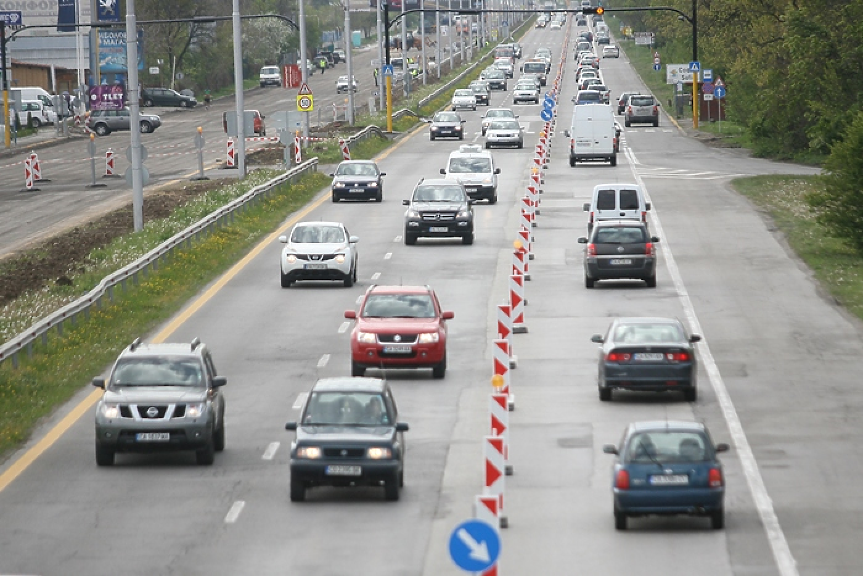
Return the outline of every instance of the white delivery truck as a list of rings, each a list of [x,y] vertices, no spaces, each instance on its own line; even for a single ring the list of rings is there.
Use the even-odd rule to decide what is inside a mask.
[[[570,138],[570,148],[569,163],[572,168],[580,161],[608,161],[612,166],[616,166],[616,134],[614,113],[611,106],[606,104],[576,104],[574,108],[571,128],[566,135]]]

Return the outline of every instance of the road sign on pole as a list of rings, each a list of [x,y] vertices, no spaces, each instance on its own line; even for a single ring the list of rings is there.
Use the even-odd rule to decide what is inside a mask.
[[[702,78],[703,82],[712,82],[713,78],[712,71],[712,69],[704,69],[702,72]]]
[[[22,26],[22,11],[0,11],[0,20],[7,26]]]
[[[689,71],[694,73],[695,72],[699,72],[700,70],[700,62],[698,61],[691,61],[689,64]]]
[[[724,98],[726,91],[725,87],[723,86],[716,85],[714,89],[713,94],[715,98],[720,99]]]
[[[499,556],[501,547],[500,538],[496,529],[486,522],[479,520],[469,520],[460,524],[453,530],[449,542],[449,552],[454,563],[463,570],[470,572],[481,572],[491,567],[496,563]]]

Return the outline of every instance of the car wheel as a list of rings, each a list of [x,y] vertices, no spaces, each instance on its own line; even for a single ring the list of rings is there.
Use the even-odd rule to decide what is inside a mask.
[[[140,124],[140,132],[143,133],[150,133],[153,131],[152,126],[148,121],[142,121]]]
[[[281,287],[284,288],[289,288],[292,284],[293,282],[288,278],[290,277],[286,274],[282,273],[280,275]]]
[[[495,192],[489,199],[489,204],[496,204],[498,199],[497,193]]]
[[[355,272],[352,268],[349,272],[348,276],[344,278],[343,282],[345,287],[348,288],[352,287],[354,283],[355,279]]]
[[[610,165],[613,167],[617,165],[617,162],[616,155],[614,155],[609,158]]]
[[[147,107],[152,107],[153,105],[153,101],[149,99],[145,99],[143,102],[144,106]]]
[[[197,450],[195,454],[196,458],[196,463],[199,465],[208,466],[214,464],[215,454],[214,439],[211,437],[203,448]]]
[[[518,149],[522,149],[523,147],[523,141],[519,141],[519,142],[517,146]]]
[[[570,167],[575,167],[576,165],[576,161],[575,157],[571,156],[570,155],[569,162]]]
[[[710,515],[711,528],[715,530],[724,529],[724,507],[713,511]]]
[[[379,202],[378,203],[382,202],[382,191],[383,190],[379,189],[376,194],[375,198],[375,202]]]
[[[584,279],[585,287],[588,288],[594,288],[595,283],[595,279],[590,278],[587,274],[585,274]]]
[[[366,368],[360,365],[353,361],[352,360],[351,367],[351,375],[354,377],[363,377],[365,374]]]
[[[627,118],[624,122],[625,127],[630,127],[631,125],[631,123]]]
[[[433,378],[438,379],[443,379],[445,376],[447,365],[447,360],[445,354],[444,357],[440,363],[436,365],[432,368],[432,374]]]
[[[620,512],[615,509],[614,513],[615,525],[615,530],[622,531],[627,529],[627,517],[625,513]]]
[[[646,281],[647,287],[654,288],[656,287],[656,278],[655,273],[654,275],[646,279]]]
[[[399,482],[399,486],[400,488],[404,487],[404,472],[403,470],[398,473]]]
[[[606,388],[600,387],[599,390],[599,399],[604,402],[611,401],[612,397],[612,391],[610,388]]]
[[[464,135],[463,133],[459,135],[459,140],[464,140]]]
[[[34,129],[40,128],[41,124],[41,123],[39,119],[37,118],[31,118],[30,123],[30,127]]]
[[[337,194],[334,193],[336,192],[332,192],[331,197],[332,202],[334,203],[338,203],[340,199],[339,198]]]
[[[293,502],[302,502],[305,500],[306,490],[306,486],[302,481],[298,480],[296,476],[292,473],[290,484],[290,500]]]
[[[430,141],[434,141],[435,140],[435,136],[430,134],[430,138],[429,136]]]
[[[697,388],[691,387],[684,390],[684,400],[687,402],[693,402],[697,401]]]
[[[100,136],[105,136],[109,134],[110,134],[110,130],[106,125],[102,124],[99,124],[94,127],[94,132]]]
[[[399,500],[400,493],[399,492],[399,483],[398,474],[393,474],[392,478],[385,480],[384,487],[384,492],[385,500],[390,501],[395,501]]]
[[[95,447],[97,466],[113,466],[115,459],[115,451],[109,448],[105,447],[97,441]]]
[[[659,121],[657,120],[653,122],[653,126],[656,127],[660,126],[659,125]]]
[[[490,149],[491,147],[489,143],[487,141],[485,144],[485,149]]]
[[[404,241],[406,245],[412,245],[416,244],[417,238],[417,236],[412,234],[406,233],[405,233],[404,237]]]
[[[214,450],[218,452],[222,452],[225,447],[225,434],[224,415],[222,415],[222,423],[218,429],[214,434],[213,440],[214,446]]]
[[[467,234],[462,237],[462,243],[465,245],[472,245],[474,241],[474,233],[472,232]]]
[[[180,107],[185,108],[189,105],[188,104],[186,101],[180,101],[179,104]]]

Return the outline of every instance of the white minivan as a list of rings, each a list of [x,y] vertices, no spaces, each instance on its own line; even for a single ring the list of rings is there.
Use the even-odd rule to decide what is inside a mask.
[[[10,95],[13,99],[16,92],[20,93],[20,101],[27,101],[38,100],[42,102],[45,107],[50,107],[53,111],[53,103],[52,96],[46,89],[39,87],[22,87],[9,89],[12,94]]]
[[[606,220],[635,220],[647,223],[647,213],[651,208],[651,204],[645,200],[643,190],[639,185],[628,183],[611,183],[594,186],[591,202],[583,204],[583,210],[589,213],[588,220],[588,234],[591,231],[595,222]]]
[[[445,175],[447,179],[456,180],[464,186],[469,197],[473,200],[487,200],[491,204],[495,204],[498,198],[497,191],[498,180],[497,176],[501,169],[496,167],[491,153],[482,149],[480,145],[466,144],[450,154],[446,168],[441,168],[440,173]]]
[[[608,161],[611,166],[616,166],[616,144],[617,134],[615,128],[615,117],[611,106],[607,104],[583,104],[574,106],[572,122],[570,130],[565,133],[570,139],[570,146],[569,163],[572,168],[580,161]]]

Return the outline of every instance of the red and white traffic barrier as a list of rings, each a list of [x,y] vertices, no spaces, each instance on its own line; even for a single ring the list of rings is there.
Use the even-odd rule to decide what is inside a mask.
[[[511,384],[510,369],[512,369],[510,352],[511,350],[510,341],[506,339],[495,339],[493,342],[493,371],[494,373],[493,382],[496,382],[496,389],[501,393],[506,395],[508,399],[508,410],[512,412],[515,408],[515,398],[510,386]],[[497,383],[495,379],[500,379]]]
[[[530,199],[531,204],[533,208],[533,212],[534,216],[540,215],[540,211],[539,204],[540,204],[539,191],[535,185],[532,184],[527,187],[527,192]]]
[[[343,155],[343,160],[351,160],[351,156],[349,148],[347,143],[345,139],[339,139],[339,145]]]
[[[245,137],[245,142],[277,142],[281,139],[277,136],[271,137],[267,137]]]
[[[38,155],[35,151],[31,151],[29,158],[32,172],[32,177],[35,183],[43,179],[41,173],[41,169],[39,161]]]
[[[517,275],[524,276],[526,280],[530,280],[529,267],[525,256],[525,252],[523,248],[513,250],[512,275]]]
[[[522,226],[529,229],[535,227],[536,227],[534,206],[531,198],[529,194],[527,194],[522,197],[522,204],[521,211],[522,215],[521,222]]]
[[[235,143],[232,138],[227,138],[227,147],[226,168],[232,168],[236,167],[236,156]]]
[[[499,514],[498,499],[493,496],[485,495],[480,495],[475,497],[474,508],[474,518],[485,522],[496,530],[500,527]]]
[[[24,161],[25,175],[25,186],[28,191],[34,191],[39,189],[34,187],[34,181],[32,167],[32,161],[30,157],[25,157]]]
[[[528,332],[524,317],[524,309],[526,302],[524,295],[524,283],[525,277],[522,275],[514,274],[510,276],[510,297],[511,315],[513,323],[513,334],[522,334]]]
[[[115,169],[115,155],[112,149],[108,148],[106,152],[105,167],[105,177],[111,177],[116,176]]]
[[[517,356],[513,353],[513,349],[511,336],[513,327],[511,313],[511,308],[510,304],[505,304],[497,306],[497,333],[498,338],[509,343],[505,350],[501,347],[499,351],[500,344],[495,344],[494,352],[495,361],[499,361],[505,364],[510,368],[517,368],[518,363]],[[495,374],[499,373],[495,370]]]
[[[294,146],[295,158],[295,165],[298,165],[302,163],[301,140],[298,132],[295,136]]]
[[[531,234],[531,231],[523,227],[521,227],[519,231],[519,236],[521,240],[522,244],[525,248],[528,256],[528,260],[534,260],[534,255],[531,249],[533,238]]]
[[[504,470],[506,475],[513,475],[513,467],[510,463],[509,454],[510,439],[509,424],[509,395],[502,393],[494,393],[490,395],[489,408],[491,434],[503,438],[504,442],[503,446]]]
[[[504,500],[505,480],[504,442],[502,437],[492,436],[485,436],[483,446],[484,468],[484,494],[496,497],[498,501],[498,507],[500,526],[505,529],[508,525],[508,520],[505,514]]]

